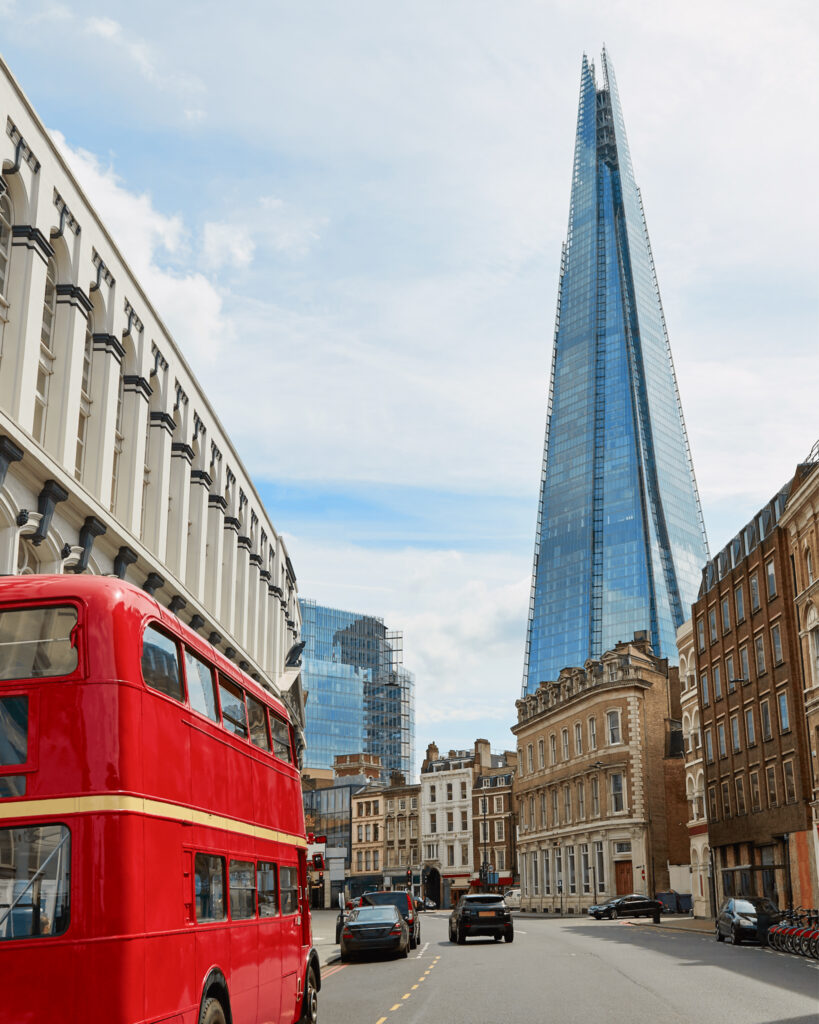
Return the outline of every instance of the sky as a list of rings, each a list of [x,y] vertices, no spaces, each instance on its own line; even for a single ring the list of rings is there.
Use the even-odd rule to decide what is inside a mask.
[[[0,0],[0,51],[54,138],[198,377],[288,545],[302,597],[377,616],[404,633],[404,662],[416,675],[417,762],[433,739],[441,749],[470,747],[480,735],[497,750],[510,749],[520,691],[561,244],[565,236],[582,54],[598,62],[604,44],[615,67],[637,183],[641,188],[712,555],[781,487],[818,438],[819,231],[816,55],[819,38],[817,5],[800,1],[497,0],[301,0],[82,2]]]

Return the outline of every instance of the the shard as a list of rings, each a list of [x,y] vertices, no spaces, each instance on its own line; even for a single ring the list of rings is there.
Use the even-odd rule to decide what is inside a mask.
[[[541,680],[555,680],[563,667],[581,665],[641,630],[647,631],[657,655],[676,660],[675,630],[689,615],[709,553],[640,193],[635,183],[613,68],[604,50],[601,83],[596,83],[594,65],[583,57],[568,233],[563,247],[522,691],[532,692]]]

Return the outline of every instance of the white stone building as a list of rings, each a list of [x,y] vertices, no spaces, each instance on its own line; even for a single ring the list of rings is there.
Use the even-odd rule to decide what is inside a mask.
[[[705,777],[702,733],[698,700],[696,660],[692,620],[688,619],[677,631],[681,696],[682,725],[685,754],[685,779],[688,814],[687,826],[690,839],[690,889],[695,917],[713,917],[711,863],[705,797]]]
[[[433,743],[428,746],[420,777],[421,793],[421,841],[422,875],[425,880],[425,894],[435,900],[440,907],[453,906],[459,897],[469,891],[471,878],[476,868],[473,864],[472,792],[474,773],[474,755],[472,751],[451,751],[444,757],[439,756],[438,747]]]
[[[299,637],[300,618],[295,575],[285,547],[215,413],[170,334],[7,67],[0,60],[0,158],[0,574],[84,572],[115,574],[149,590],[253,676],[274,689],[294,688],[290,696],[295,711],[302,713],[297,668],[286,668],[287,657]]]

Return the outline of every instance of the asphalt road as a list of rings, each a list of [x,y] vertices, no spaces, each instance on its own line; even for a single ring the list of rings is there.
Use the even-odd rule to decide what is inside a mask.
[[[371,958],[347,964],[331,963],[324,968],[319,1008],[319,1024],[502,1024],[523,1021],[590,1024],[816,1024],[819,1017],[819,963],[747,945],[717,944],[711,936],[618,921],[566,920],[516,916],[513,944],[473,938],[461,947],[448,942],[446,912],[423,914],[421,944],[407,959]]]

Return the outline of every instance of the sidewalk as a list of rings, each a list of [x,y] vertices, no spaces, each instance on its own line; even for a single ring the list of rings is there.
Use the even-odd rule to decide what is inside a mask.
[[[631,923],[670,930],[704,933],[713,936],[715,931],[715,920],[711,918],[697,918],[678,915],[664,915],[661,919],[661,923],[656,925],[651,920],[643,918],[632,919]]]
[[[320,964],[322,968],[337,958],[339,953],[339,947],[335,940],[336,923],[338,916],[338,908],[334,909],[320,909],[311,911],[311,916],[313,943],[319,956]]]

